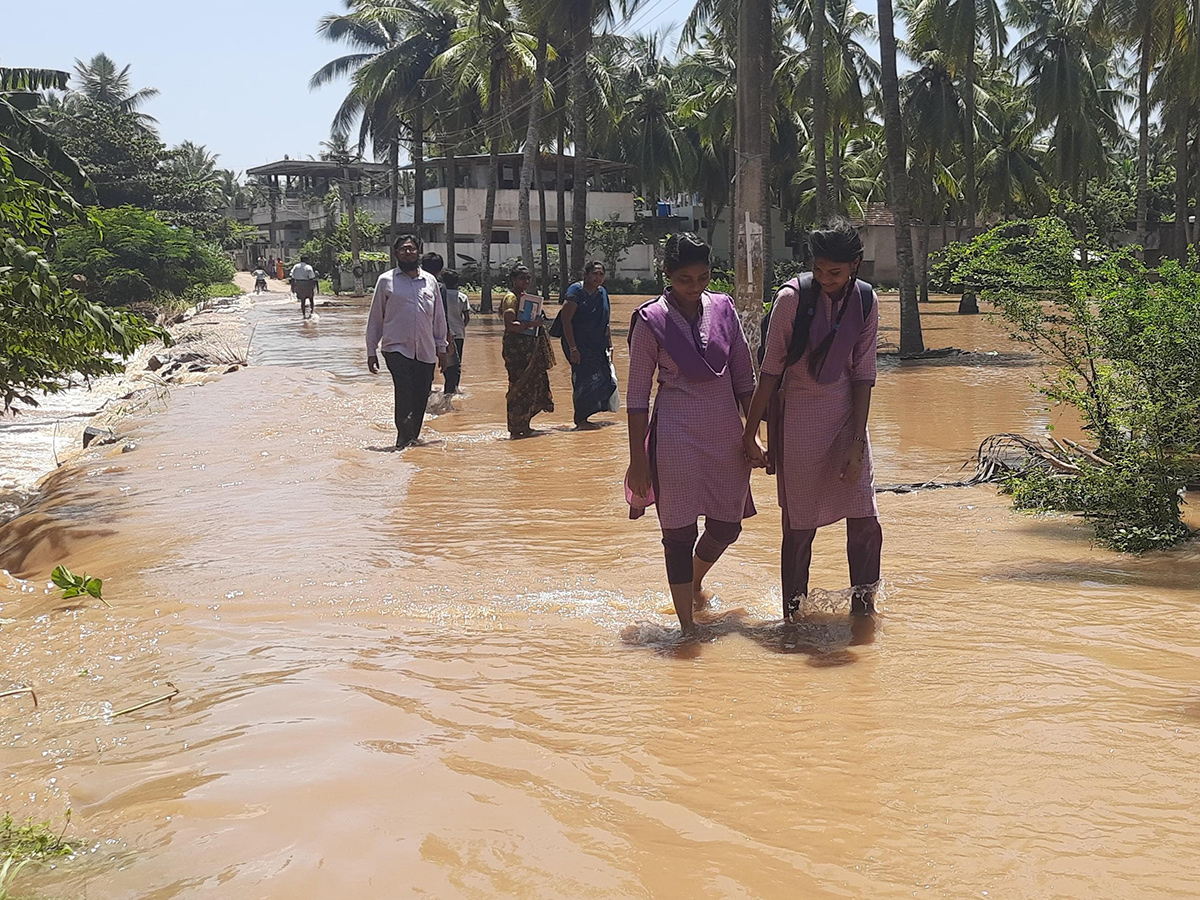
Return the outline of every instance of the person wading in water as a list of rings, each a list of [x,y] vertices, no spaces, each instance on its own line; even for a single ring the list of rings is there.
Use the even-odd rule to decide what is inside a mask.
[[[399,235],[393,247],[397,267],[380,275],[376,285],[367,323],[366,339],[369,371],[374,375],[380,370],[376,350],[381,344],[384,359],[394,383],[394,415],[397,432],[396,449],[403,449],[418,440],[433,380],[435,360],[444,371],[446,365],[447,327],[440,287],[434,276],[419,267],[420,241],[415,235]]]
[[[505,329],[502,344],[502,354],[508,375],[509,387],[506,395],[507,421],[511,437],[515,439],[529,436],[533,433],[531,418],[541,412],[553,412],[555,408],[547,371],[555,365],[555,358],[547,332],[544,311],[533,321],[521,321],[522,298],[532,296],[525,293],[531,282],[531,274],[527,267],[518,264],[510,273],[511,291],[505,294],[500,303]]]
[[[812,232],[809,240],[814,270],[791,281],[778,292],[772,310],[760,382],[749,409],[743,439],[747,457],[775,474],[783,525],[781,573],[784,618],[796,616],[808,591],[812,546],[817,529],[845,519],[853,616],[871,616],[880,575],[882,535],[875,498],[867,418],[876,374],[876,339],[878,327],[878,300],[871,286],[856,279],[863,255],[862,240],[848,220],[837,219]],[[757,441],[757,428],[770,405],[767,453]]]
[[[662,535],[670,593],[684,636],[694,634],[694,610],[707,604],[702,580],[727,547],[739,538],[742,519],[755,514],[750,488],[751,465],[742,446],[743,423],[738,407],[745,410],[755,389],[755,378],[750,352],[731,297],[706,291],[710,278],[710,247],[692,233],[673,236],[666,244],[664,266],[671,285],[665,294],[637,309],[630,324],[630,362],[627,392],[630,462],[625,479],[631,519],[640,517],[649,503],[656,503]],[[656,369],[659,388],[655,398],[653,419],[649,418],[649,400]],[[697,543],[699,516],[705,516],[705,531]]]
[[[604,265],[598,261],[589,261],[584,268],[584,279],[568,287],[564,306],[560,314],[563,351],[571,364],[575,426],[580,429],[599,427],[588,420],[591,415],[609,409],[609,401],[618,387],[612,375],[611,359],[610,306],[608,293],[603,286],[605,275]]]

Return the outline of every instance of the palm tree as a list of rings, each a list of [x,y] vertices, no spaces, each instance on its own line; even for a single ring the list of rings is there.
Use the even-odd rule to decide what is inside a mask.
[[[912,40],[918,45],[940,47],[946,54],[948,66],[953,75],[962,81],[961,95],[965,114],[963,155],[965,163],[965,190],[967,225],[972,229],[976,228],[978,205],[976,163],[976,86],[979,43],[981,36],[987,45],[988,60],[993,61],[999,58],[1007,42],[1007,28],[997,0],[919,0],[912,13]]]
[[[644,198],[651,203],[660,198],[664,191],[684,186],[684,172],[695,170],[695,152],[677,118],[678,103],[672,85],[676,76],[674,67],[665,58],[661,50],[662,34],[636,35],[629,43],[623,55],[620,93],[625,99],[618,121],[618,140],[624,161],[632,165],[637,187]]]
[[[1193,125],[1200,125],[1200,10],[1193,5],[1191,15],[1182,17],[1177,24],[1176,34],[1151,93],[1151,103],[1163,107],[1164,119],[1174,131],[1175,141],[1173,156],[1175,172],[1175,226],[1178,257],[1181,264],[1187,264],[1189,237],[1188,231],[1189,185],[1193,167],[1200,165],[1200,158],[1189,159],[1189,134]],[[1197,186],[1200,190],[1200,172],[1196,172]],[[1197,128],[1197,141],[1200,148],[1200,128]]]
[[[851,0],[825,0],[828,19],[826,33],[827,47],[825,81],[829,92],[832,116],[831,183],[834,207],[840,211],[846,211],[846,199],[842,173],[843,159],[843,135],[866,121],[868,98],[879,89],[880,67],[862,42],[876,36],[875,18],[856,9]]]
[[[1161,62],[1173,45],[1177,34],[1186,30],[1187,6],[1183,0],[1098,0],[1092,11],[1092,20],[1097,30],[1111,34],[1138,51],[1138,113],[1139,125],[1137,145],[1137,245],[1142,248],[1146,240],[1149,198],[1149,121],[1151,108],[1150,83],[1153,68]]]
[[[549,34],[551,10],[546,0],[529,0],[525,15],[530,24],[536,28],[537,44],[535,55],[535,78],[529,94],[529,114],[523,150],[523,159],[520,174],[518,209],[519,232],[524,264],[532,269],[534,265],[533,242],[531,220],[531,192],[536,166],[541,150],[542,121],[546,116],[544,111],[546,97],[547,69],[552,53],[549,43]],[[541,211],[543,226],[545,221],[545,208],[543,200]],[[545,197],[539,174],[540,197]],[[542,240],[543,256],[545,248]]]
[[[920,280],[920,299],[928,301],[930,233],[935,215],[935,201],[940,189],[950,187],[948,173],[939,161],[950,152],[955,142],[961,142],[966,128],[963,107],[945,54],[937,49],[926,49],[922,52],[909,51],[919,68],[904,77],[902,82],[904,119],[908,128],[909,145],[914,158],[913,174],[917,178],[922,202],[921,217],[922,227],[918,234],[917,268]]]
[[[590,152],[588,129],[589,108],[594,100],[591,82],[592,71],[589,59],[594,40],[594,29],[597,24],[611,24],[615,18],[614,0],[562,0],[571,51],[570,64],[570,124],[574,155],[571,266],[572,274],[580,275],[585,261],[586,247],[588,157]],[[627,17],[640,5],[640,0],[616,0],[621,14]]]
[[[827,218],[830,207],[828,182],[827,143],[829,131],[829,117],[828,110],[829,90],[826,74],[826,0],[811,0],[811,14],[812,26],[808,44],[811,67],[811,89],[813,116],[813,136],[817,217],[820,222]]]
[[[158,88],[148,87],[131,91],[130,64],[118,70],[114,61],[104,53],[98,53],[87,64],[76,58],[75,65],[75,90],[85,102],[109,107],[133,116],[136,122],[142,127],[150,129],[157,123],[157,119],[139,110],[142,105],[159,94]]]
[[[729,42],[710,29],[698,37],[698,48],[681,59],[677,66],[676,87],[680,94],[679,120],[682,126],[696,135],[699,151],[694,158],[695,168],[688,176],[701,196],[705,219],[708,223],[707,240],[712,243],[717,221],[732,201],[731,186],[735,169],[734,126],[736,119],[736,87],[735,62]]]
[[[433,63],[430,73],[444,78],[456,97],[477,96],[485,108],[484,124],[488,135],[489,155],[489,173],[480,256],[481,272],[481,309],[486,312],[492,311],[492,270],[490,256],[498,186],[499,152],[506,117],[501,113],[502,96],[519,96],[521,85],[535,69],[537,38],[527,32],[504,0],[481,0],[474,15],[461,23],[452,36],[450,45]]]
[[[184,141],[170,151],[170,155],[165,164],[165,169],[179,176],[203,195],[206,206],[216,206],[224,183],[224,173],[216,168],[217,155],[208,152],[204,145],[198,145],[190,141]]]
[[[339,194],[346,202],[349,235],[351,244],[351,258],[354,277],[355,293],[361,295],[365,288],[361,266],[361,242],[357,218],[357,201],[358,187],[351,175],[351,165],[361,161],[361,154],[348,145],[348,136],[343,132],[334,131],[329,140],[321,142],[320,159],[338,164],[343,170],[343,183]]]
[[[75,189],[86,189],[89,180],[76,160],[63,149],[46,123],[38,117],[38,108],[44,101],[41,91],[66,90],[69,74],[58,70],[0,67],[0,147],[6,152],[17,176],[65,191],[57,176],[62,175]]]
[[[978,167],[980,194],[983,207],[1006,218],[1043,214],[1050,208],[1045,173],[1042,162],[1047,150],[1039,140],[1039,133],[1026,92],[1014,84],[1011,73],[998,72],[988,88],[989,100],[983,107],[978,127],[982,150]]]
[[[1108,168],[1107,144],[1121,132],[1116,113],[1117,95],[1111,85],[1112,44],[1094,32],[1083,0],[1012,0],[1008,10],[1013,24],[1027,33],[1014,47],[1011,57],[1027,88],[1036,127],[1051,129],[1049,166],[1053,179],[1078,201],[1089,178],[1102,177]]]
[[[424,115],[427,82],[434,59],[448,47],[456,21],[453,8],[407,0],[346,0],[347,13],[322,17],[317,33],[331,41],[347,44],[356,51],[329,61],[310,78],[310,89],[315,89],[349,73],[352,86],[335,115],[331,129],[335,133],[347,133],[358,121],[360,154],[370,139],[377,157],[386,153],[389,161],[392,202],[390,241],[394,239],[398,228],[399,180],[399,154],[402,118],[409,120],[409,147],[415,170],[414,227],[419,234],[423,227],[424,147],[425,138]]]
[[[897,264],[899,268],[901,313],[900,352],[902,356],[913,356],[925,352],[914,277],[909,195],[906,168],[906,145],[901,115],[900,94],[897,70],[897,49],[891,0],[878,0],[878,21],[879,25],[884,128],[887,148],[890,196],[890,203],[894,219]]]

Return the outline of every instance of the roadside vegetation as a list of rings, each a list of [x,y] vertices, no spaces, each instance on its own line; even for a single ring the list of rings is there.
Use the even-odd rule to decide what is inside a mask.
[[[1049,218],[1000,225],[967,244],[951,245],[940,266],[949,277],[980,296],[1014,340],[1038,352],[1054,366],[1039,388],[1050,401],[1076,409],[1095,448],[1071,473],[1031,467],[1009,477],[1005,486],[1019,509],[1078,511],[1092,523],[1099,541],[1118,550],[1139,551],[1169,547],[1190,535],[1180,513],[1185,486],[1200,475],[1200,274],[1171,260],[1149,270],[1131,249],[1092,251],[1089,264],[1081,263],[1077,237],[1061,219]]]

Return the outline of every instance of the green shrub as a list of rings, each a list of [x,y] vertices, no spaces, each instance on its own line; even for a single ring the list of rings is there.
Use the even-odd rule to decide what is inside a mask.
[[[1010,486],[1019,507],[1077,509],[1090,520],[1100,541],[1122,550],[1139,551],[1174,544],[1189,534],[1180,517],[1180,492],[1190,476],[1195,474],[1200,453],[1200,274],[1171,261],[1150,272],[1128,249],[1110,254],[1094,267],[1077,262],[1075,237],[1061,219],[1048,218],[999,226],[968,243],[949,247],[942,262],[946,276],[976,292],[994,311],[1013,339],[1036,350],[1057,366],[1040,388],[1049,399],[1076,407],[1108,466],[1084,467],[1074,484],[1031,472],[1016,477]]]
[[[146,341],[168,337],[137,317],[91,303],[56,275],[46,257],[46,248],[54,245],[57,225],[65,220],[86,223],[69,226],[82,230],[90,229],[90,220],[70,197],[38,183],[17,178],[8,155],[0,147],[0,408],[7,410],[16,402],[37,406],[36,392],[55,392],[68,387],[75,375],[94,376],[123,370],[120,357],[127,357]]]
[[[64,276],[82,275],[87,279],[83,290],[88,299],[110,306],[152,301],[161,294],[180,296],[189,288],[232,280],[234,266],[224,253],[188,228],[170,226],[152,213],[129,206],[91,210],[91,225],[71,225],[60,231],[54,266]]]

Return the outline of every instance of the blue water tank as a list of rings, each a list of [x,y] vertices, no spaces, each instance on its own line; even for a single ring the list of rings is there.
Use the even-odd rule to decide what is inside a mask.
[[[656,217],[671,217],[671,203],[663,201],[658,201],[656,205]]]

